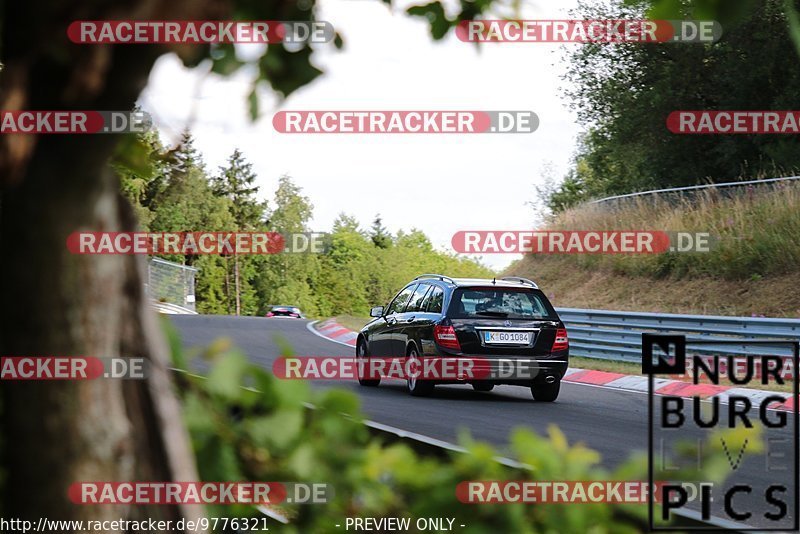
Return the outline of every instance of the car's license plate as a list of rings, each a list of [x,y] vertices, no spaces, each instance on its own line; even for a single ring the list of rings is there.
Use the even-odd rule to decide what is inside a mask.
[[[487,331],[483,333],[484,337],[484,342],[487,344],[530,344],[532,332],[497,332]]]

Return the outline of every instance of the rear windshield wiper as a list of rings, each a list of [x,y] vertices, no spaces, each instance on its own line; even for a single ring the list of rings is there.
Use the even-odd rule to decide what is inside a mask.
[[[487,311],[478,311],[474,313],[477,315],[483,315],[501,317],[506,317],[509,315],[507,312]]]

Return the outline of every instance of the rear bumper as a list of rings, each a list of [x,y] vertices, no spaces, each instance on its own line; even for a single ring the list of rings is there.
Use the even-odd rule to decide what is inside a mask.
[[[431,380],[435,383],[443,384],[486,383],[530,386],[532,384],[562,379],[568,368],[568,356],[559,354],[558,358],[543,357],[539,358],[511,356],[507,357],[499,356],[461,355],[426,356],[430,360],[438,360],[443,363],[443,368],[456,369],[464,372],[449,373],[447,377],[440,380]]]

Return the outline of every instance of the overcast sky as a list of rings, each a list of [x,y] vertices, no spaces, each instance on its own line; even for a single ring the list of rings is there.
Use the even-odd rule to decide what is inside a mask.
[[[184,69],[175,55],[161,57],[139,102],[153,117],[165,143],[174,145],[181,130],[189,127],[210,170],[217,170],[237,146],[254,166],[263,198],[271,198],[280,176],[288,173],[314,204],[313,231],[327,231],[340,211],[354,216],[367,228],[378,212],[391,232],[416,227],[425,232],[439,250],[451,250],[450,239],[457,230],[532,229],[536,216],[526,202],[534,198],[534,184],[539,182],[548,163],[559,177],[567,170],[579,129],[561,94],[563,66],[560,45],[535,43],[493,43],[477,48],[450,35],[437,43],[430,38],[425,20],[404,16],[398,7],[394,13],[378,0],[319,0],[317,18],[331,22],[346,42],[343,50],[319,46],[311,61],[326,73],[281,103],[266,90],[262,95],[262,117],[252,124],[246,114],[246,101],[253,73],[244,70],[229,79],[205,74],[204,69]],[[394,134],[278,134],[272,127],[273,113],[283,110],[533,110],[540,118],[538,131],[528,134]],[[566,18],[575,0],[560,0],[557,7],[543,1],[526,6],[522,18]],[[518,257],[514,255],[485,255],[482,263],[500,269]],[[260,53],[257,45],[236,46],[243,58]]]

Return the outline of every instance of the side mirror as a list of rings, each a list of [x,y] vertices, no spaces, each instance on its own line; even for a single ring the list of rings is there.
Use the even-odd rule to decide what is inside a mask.
[[[370,309],[370,317],[379,317],[383,316],[384,308],[383,306],[377,306]]]

